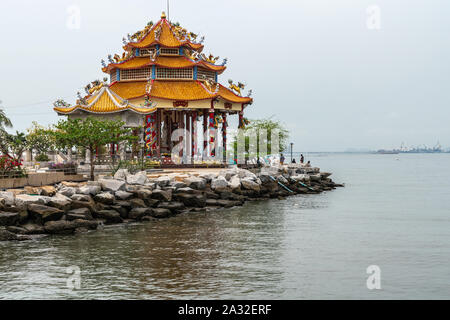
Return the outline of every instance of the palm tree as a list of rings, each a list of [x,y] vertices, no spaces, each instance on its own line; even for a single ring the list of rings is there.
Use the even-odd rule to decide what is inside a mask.
[[[6,116],[5,112],[0,108],[0,125],[0,130],[4,130],[5,127],[9,127],[10,128],[12,127],[12,123],[10,119]],[[0,106],[1,108],[1,105],[2,101],[0,99]]]

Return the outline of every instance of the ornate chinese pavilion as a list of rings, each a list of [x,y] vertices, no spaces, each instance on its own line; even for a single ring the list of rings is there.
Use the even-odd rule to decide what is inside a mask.
[[[177,143],[170,140],[175,129],[182,129],[186,133],[179,138],[184,143],[185,150],[191,158],[198,153],[197,138],[197,122],[203,119],[203,132],[208,132],[208,138],[204,142],[203,149],[213,156],[218,132],[222,133],[223,148],[226,150],[227,116],[239,114],[239,127],[245,126],[244,109],[254,101],[249,96],[242,96],[241,89],[245,88],[242,83],[235,84],[229,79],[229,89],[218,82],[219,75],[226,71],[226,58],[221,64],[217,63],[219,57],[203,54],[203,38],[197,42],[198,36],[167,20],[164,12],[156,25],[151,22],[142,30],[123,39],[123,55],[108,56],[109,65],[102,60],[102,71],[110,76],[102,81],[96,80],[86,87],[86,97],[80,95],[75,106],[71,106],[62,102],[56,103],[54,109],[58,114],[74,118],[82,118],[90,115],[105,118],[120,118],[128,127],[135,128],[136,135],[143,134],[149,156],[157,158],[171,153],[172,147]]]

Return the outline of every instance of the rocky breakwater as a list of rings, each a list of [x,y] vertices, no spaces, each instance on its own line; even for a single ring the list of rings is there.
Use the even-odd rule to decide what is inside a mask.
[[[297,165],[269,167],[251,171],[235,168],[221,170],[220,172],[199,174],[174,173],[151,178],[143,171],[133,175],[124,170],[120,170],[112,177],[101,177],[98,181],[81,183],[62,182],[59,185],[0,191],[0,241],[15,240],[29,240],[47,235],[65,235],[91,231],[108,224],[116,224],[163,219],[176,215],[241,206],[247,201],[253,201],[284,197],[297,194],[311,194],[333,189],[341,185],[336,184],[329,178],[330,174],[321,172],[318,168],[307,168]]]

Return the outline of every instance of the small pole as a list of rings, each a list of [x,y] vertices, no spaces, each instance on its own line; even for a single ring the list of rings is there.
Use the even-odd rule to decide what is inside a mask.
[[[293,147],[294,143],[291,142],[290,144],[291,150],[291,162],[292,164],[293,156]]]

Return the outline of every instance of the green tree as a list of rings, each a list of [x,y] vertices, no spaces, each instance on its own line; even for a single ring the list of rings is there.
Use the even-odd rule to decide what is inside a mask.
[[[12,127],[12,123],[11,121],[6,115],[3,109],[1,109],[1,106],[2,102],[0,99],[0,130],[2,130],[2,131],[7,127],[11,128]]]
[[[46,128],[40,125],[36,122],[32,122],[33,126],[26,131],[28,131],[27,140],[29,145],[31,149],[37,151],[38,155],[37,159],[41,158],[42,159],[46,157],[48,152],[54,151],[56,146],[55,136],[51,128]]]
[[[250,124],[244,128],[245,146],[246,160],[250,157],[260,157],[260,151],[259,147],[260,141],[260,133],[263,129],[267,134],[267,138],[265,142],[267,146],[267,154],[272,154],[272,132],[278,132],[279,146],[279,151],[283,152],[287,149],[287,145],[289,136],[289,132],[282,123],[278,121],[272,120],[272,117],[264,119],[250,120]],[[256,154],[250,154],[250,135],[256,135]],[[234,138],[233,147],[234,152],[237,156],[237,137]]]
[[[3,130],[0,130],[0,150],[2,153],[10,158],[20,162],[23,152],[28,149],[29,144],[28,143],[25,133],[20,132],[16,132],[16,134],[10,134]]]
[[[132,130],[129,128],[124,128],[124,122],[117,120],[99,120],[88,116],[85,120],[77,119],[73,119],[61,120],[55,127],[53,133],[55,140],[56,146],[61,149],[74,147],[83,148],[90,151],[90,176],[91,180],[94,180],[94,155],[96,150],[101,147],[113,143],[117,144],[123,141],[132,141],[136,139],[136,137],[132,136]]]

